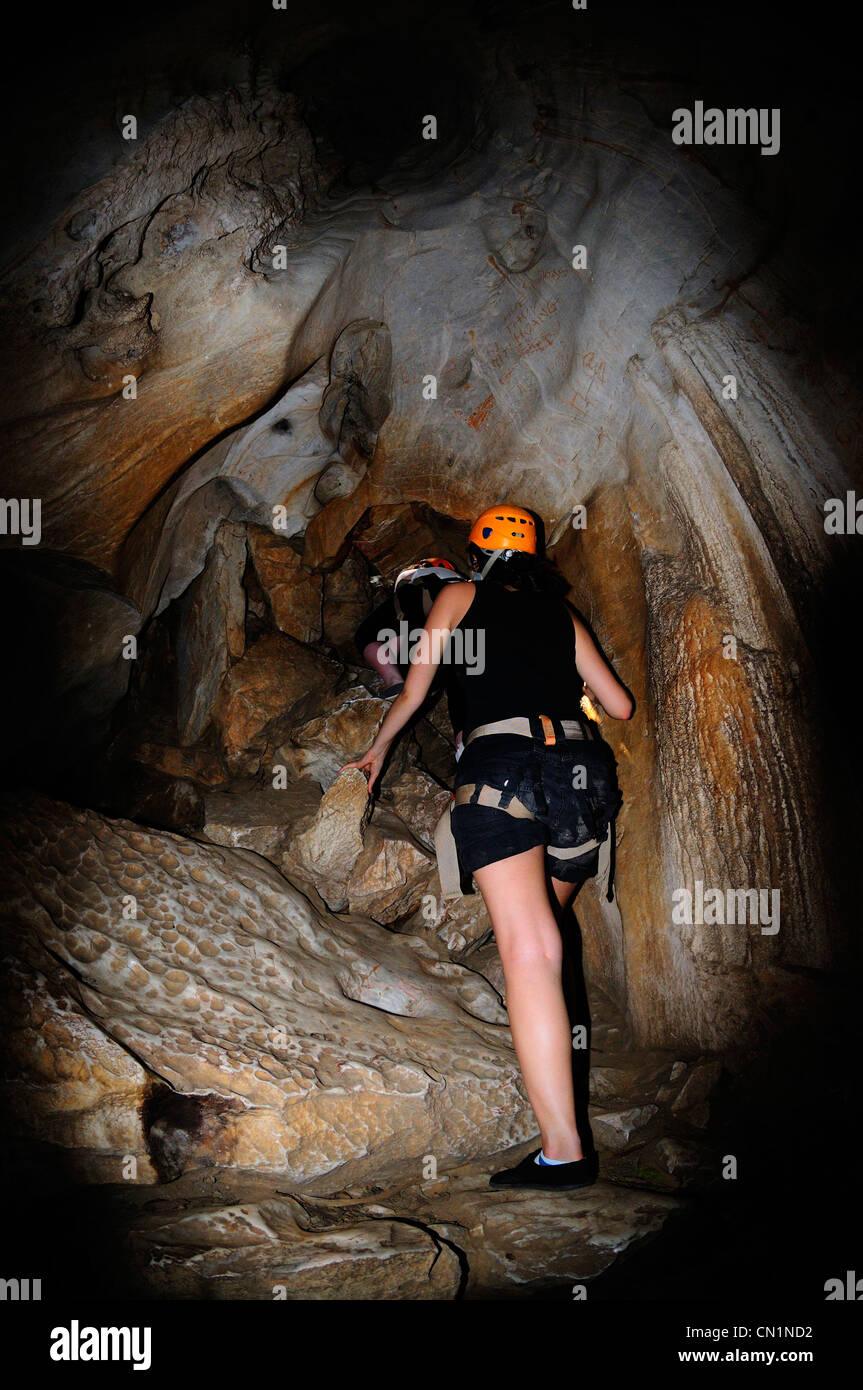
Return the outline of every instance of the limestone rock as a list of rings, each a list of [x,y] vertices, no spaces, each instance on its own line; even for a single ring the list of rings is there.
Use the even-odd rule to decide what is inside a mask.
[[[305,567],[299,554],[284,537],[262,527],[252,526],[249,530],[249,543],[257,577],[270,605],[274,621],[279,630],[304,643],[317,641],[321,636],[322,577]]]
[[[378,433],[391,410],[392,343],[388,326],[379,320],[363,318],[347,324],[334,343],[330,359],[330,381],[321,401],[320,422],[322,431],[333,447],[335,455],[317,481],[315,495],[322,503],[354,491],[365,472],[374,449]]]
[[[315,782],[308,779],[278,789],[271,786],[255,787],[243,791],[233,786],[229,791],[206,796],[203,836],[214,844],[250,849],[277,864],[287,839],[313,818],[320,801],[320,790]]]
[[[454,735],[445,700],[440,697],[436,702],[425,707],[422,715],[412,727],[411,736],[416,748],[416,760],[420,767],[438,783],[452,784],[456,767]]]
[[[88,1154],[88,1176],[98,1181],[153,1182],[155,1174],[141,1128],[141,1112],[152,1080],[146,1068],[102,1029],[79,1004],[75,982],[48,957],[41,968],[23,958],[10,964],[7,985],[0,1001],[8,1071],[2,1090],[18,1133]],[[133,1169],[125,1160],[135,1159]]]
[[[197,743],[208,724],[222,681],[232,662],[241,657],[245,644],[245,623],[246,603],[242,580],[246,556],[246,541],[243,527],[226,523],[217,533],[204,569],[180,600],[180,616],[177,643],[177,722],[181,745]]]
[[[420,770],[408,768],[394,780],[386,779],[386,792],[394,809],[418,840],[430,851],[434,851],[434,831],[440,816],[450,803],[450,792]]]
[[[351,686],[334,699],[326,713],[292,727],[290,739],[275,751],[275,760],[285,765],[297,776],[313,776],[325,791],[334,782],[343,764],[358,759],[371,746],[389,706],[387,702],[371,696],[365,686]],[[404,740],[399,740],[392,750],[387,768],[397,775],[406,764],[407,752]]]
[[[462,1282],[458,1253],[437,1239],[434,1232],[403,1221],[361,1216],[321,1226],[320,1218],[313,1222],[303,1204],[289,1197],[273,1195],[263,1202],[177,1213],[170,1220],[161,1215],[131,1232],[130,1246],[143,1295],[156,1298],[296,1300],[453,1300]]]
[[[348,904],[348,883],[352,878],[354,867],[363,850],[363,830],[371,811],[367,782],[364,772],[351,769],[341,774],[324,793],[313,822],[303,833],[292,840],[289,853],[283,861],[283,870],[290,874],[291,865],[297,863],[309,874],[318,892],[331,909],[341,912]],[[351,911],[363,911],[362,907],[351,904]]]
[[[507,1288],[525,1293],[559,1285],[588,1282],[610,1266],[615,1259],[643,1237],[658,1232],[678,1203],[672,1196],[625,1189],[601,1180],[589,1189],[568,1193],[490,1192],[487,1186],[488,1170],[513,1165],[529,1151],[527,1147],[489,1159],[452,1175],[421,1185],[418,1213],[442,1235],[456,1241],[464,1250],[469,1271],[468,1292],[472,1297],[495,1296]]]
[[[592,1118],[595,1142],[617,1152],[623,1152],[636,1141],[640,1131],[644,1130],[658,1113],[658,1107],[654,1105],[646,1105],[625,1110],[598,1114]]]
[[[143,770],[135,780],[128,802],[128,814],[135,819],[160,828],[178,831],[191,832],[200,829],[204,822],[204,801],[200,788],[187,779],[169,778]]]
[[[430,888],[434,860],[415,843],[392,832],[388,834],[379,822],[366,832],[364,846],[353,866],[347,884],[347,895],[351,912],[371,917],[376,921],[387,925],[410,915]]]
[[[134,749],[133,756],[134,760],[174,778],[181,778],[198,784],[204,787],[216,787],[228,780],[224,765],[216,752],[205,748],[181,748],[165,745],[143,742]]]
[[[707,1061],[693,1067],[689,1072],[672,1104],[672,1111],[683,1115],[689,1123],[701,1128],[706,1127],[710,1113],[709,1099],[719,1080],[722,1073],[722,1063],[718,1061]]]
[[[365,468],[377,429],[390,405],[380,380],[386,354],[355,352],[356,344],[376,336],[389,342],[386,326],[361,318],[343,327],[332,342],[329,360],[320,356],[268,411],[213,444],[149,510],[126,545],[125,565],[128,587],[139,599],[145,614],[158,613],[176,596],[182,593],[203,565],[212,536],[224,520],[249,521],[278,530],[285,538],[302,532],[322,502],[316,495],[317,482],[335,469],[359,469],[350,491]]]
[[[80,999],[95,1027],[173,1090],[216,1114],[214,1125],[198,1131],[186,1121],[161,1124],[160,1145],[183,1171],[219,1162],[301,1183],[321,1175],[342,1185],[366,1175],[378,1181],[391,1165],[432,1152],[461,1160],[481,1145],[487,1152],[525,1141],[533,1127],[497,996],[477,973],[452,965],[427,944],[354,917],[349,923],[319,913],[264,860],[246,851],[210,846],[30,795],[4,803],[2,825],[6,872],[2,913],[10,956],[44,971],[53,961],[68,991]],[[22,1020],[26,1046],[35,1046],[35,1026]],[[123,916],[132,895],[136,916]]]
[[[699,1159],[699,1153],[694,1145],[685,1143],[670,1137],[664,1137],[657,1143],[657,1155],[668,1173],[675,1177],[681,1176],[686,1177],[698,1167]]]
[[[231,1200],[206,1200],[181,1179],[176,1196],[166,1197],[157,1211],[134,1213],[128,1238],[136,1272],[138,1296],[195,1298],[413,1299],[500,1298],[557,1290],[593,1280],[642,1239],[656,1234],[680,1202],[673,1196],[600,1182],[591,1189],[567,1194],[489,1192],[487,1173],[524,1155],[518,1150],[439,1169],[436,1178],[420,1180],[406,1173],[381,1192],[379,1186],[353,1184],[337,1205],[304,1189],[295,1196],[250,1182],[224,1184],[238,1194]]]
[[[319,695],[335,682],[336,670],[321,657],[303,645],[282,634],[270,634],[259,639],[231,669],[222,687],[213,712],[213,718],[219,730],[229,768],[235,771],[254,772],[259,768],[272,723],[290,715],[303,701]]]
[[[467,528],[455,526],[449,521],[413,504],[406,503],[393,505],[381,504],[371,507],[363,522],[352,535],[355,545],[386,579],[392,582],[401,570],[425,556],[442,556],[462,570],[465,565],[464,546]]]
[[[327,641],[336,646],[346,646],[353,643],[356,629],[372,608],[371,590],[366,569],[360,557],[350,551],[341,566],[326,576],[323,614],[324,634]]]
[[[572,6],[546,6],[539,24],[520,7],[480,4],[444,25],[433,6],[408,14],[413,41],[458,90],[441,114],[440,142],[403,130],[386,82],[366,82],[362,102],[381,100],[398,157],[365,160],[351,85],[308,75],[338,73],[339,27],[298,6],[288,25],[215,24],[210,44],[179,22],[171,81],[141,65],[146,111],[137,140],[120,142],[100,63],[62,75],[45,166],[23,184],[0,279],[6,691],[12,706],[5,751],[16,779],[92,805],[105,750],[115,733],[133,768],[117,756],[118,806],[186,832],[184,838],[37,801],[9,812],[12,894],[1,920],[21,987],[16,1056],[36,1061],[10,1106],[23,1124],[30,1085],[34,1129],[103,1172],[122,1149],[173,1174],[248,1167],[333,1189],[421,1159],[427,1145],[452,1155],[526,1142],[529,1130],[500,1008],[501,967],[478,899],[439,912],[433,875],[416,908],[408,860],[429,848],[425,802],[390,801],[410,829],[386,837],[372,820],[354,898],[396,928],[325,912],[311,876],[295,891],[259,851],[287,862],[280,821],[262,801],[275,776],[330,789],[340,765],[366,749],[386,709],[345,672],[356,626],[382,590],[369,582],[430,550],[456,557],[469,520],[494,499],[520,497],[540,514],[573,596],[637,703],[631,722],[600,718],[623,784],[613,903],[588,884],[576,901],[590,1005],[606,989],[617,1008],[596,1014],[593,1092],[617,1181],[663,1162],[681,1171],[676,1134],[703,1139],[721,1066],[742,1045],[761,1057],[845,966],[859,899],[860,786],[832,694],[858,600],[859,534],[829,534],[824,507],[857,487],[863,398],[850,366],[855,334],[834,347],[831,336],[848,273],[822,280],[806,218],[781,219],[787,179],[821,215],[817,140],[790,141],[781,161],[723,147],[678,148],[667,128],[672,103],[705,95],[668,79],[693,37],[684,24],[672,61],[621,47],[621,26],[574,45]],[[427,1213],[453,1236],[479,1226],[480,1288],[534,1288],[546,1275],[589,1278],[607,1254],[655,1228],[661,1209],[628,1194],[591,1224],[593,1194],[571,1200],[582,1248],[549,1251],[555,1223],[531,1203],[487,1194]],[[695,886],[781,893],[782,923],[675,921],[672,895]],[[454,775],[452,732],[440,703],[395,748],[381,791],[416,763],[445,784]],[[247,1222],[286,1260],[275,1211],[213,1197],[206,1242]],[[237,534],[253,525],[263,589],[251,597],[242,657]],[[13,521],[18,498],[40,499],[43,535],[31,554]],[[377,1252],[406,1291],[428,1252],[418,1231],[407,1257]],[[213,1292],[231,1272],[190,1255],[177,1279]],[[225,847],[198,844],[202,788],[230,788],[209,823]],[[321,1231],[341,1222],[322,1216],[298,1235],[330,1259]],[[166,695],[176,655],[181,668],[179,730]],[[341,658],[329,663],[293,638],[318,634]],[[308,807],[285,822],[299,839],[318,795],[307,785]],[[229,780],[259,775],[260,800]],[[358,1249],[376,1213],[357,1212]],[[589,250],[589,267],[577,269],[573,240]],[[813,101],[809,136],[826,125]]]
[[[298,116],[296,100],[266,78],[253,99],[237,90],[192,97],[161,114],[95,184],[82,169],[84,191],[69,207],[55,207],[53,223],[16,276],[10,316],[18,355],[52,363],[49,372],[20,372],[17,411],[65,422],[43,432],[38,448],[17,435],[21,469],[35,469],[61,447],[66,459],[65,477],[42,490],[51,548],[72,548],[108,566],[137,519],[174,478],[179,459],[188,460],[222,432],[264,407],[283,381],[285,350],[304,311],[300,297],[293,310],[266,293],[264,277],[246,263],[301,221],[303,207],[316,197],[319,175],[312,137]],[[147,426],[116,406],[126,373],[148,372]],[[93,459],[102,460],[97,507],[91,511]],[[21,309],[34,297],[42,300],[39,315],[25,315]],[[318,472],[330,451],[322,437]],[[323,371],[316,410],[329,373]]]
[[[401,929],[419,934],[442,942],[453,959],[463,960],[480,947],[492,934],[492,925],[482,897],[478,891],[445,901],[441,901],[439,880],[435,871],[429,885],[429,898]]]

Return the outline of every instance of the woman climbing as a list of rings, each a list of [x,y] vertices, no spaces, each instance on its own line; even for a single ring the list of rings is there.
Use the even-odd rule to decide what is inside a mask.
[[[354,641],[364,660],[385,682],[380,697],[387,700],[401,693],[410,663],[411,634],[422,632],[434,602],[444,585],[463,581],[464,577],[449,560],[439,557],[426,557],[405,568],[397,577],[391,597],[383,601],[362,621],[355,634]],[[456,762],[462,752],[463,704],[458,686],[444,673],[439,673],[433,684],[435,690],[444,687],[453,730]]]
[[[349,766],[366,770],[371,790],[393,740],[421,706],[452,635],[459,627],[481,633],[485,658],[481,668],[452,665],[465,702],[464,751],[456,778],[452,825],[462,871],[472,874],[488,909],[504,971],[509,1022],[527,1093],[540,1130],[541,1147],[513,1168],[492,1174],[491,1187],[569,1190],[594,1183],[598,1164],[593,1145],[584,1146],[576,1124],[570,1025],[562,984],[563,946],[557,918],[585,880],[597,873],[599,846],[620,804],[613,756],[582,713],[581,699],[586,682],[609,715],[628,720],[634,703],[599,652],[586,626],[562,598],[567,586],[553,566],[537,556],[537,524],[526,509],[509,503],[484,511],[470,531],[468,550],[475,581],[447,584],[434,602],[425,625],[428,635],[369,751]]]
[[[380,604],[362,621],[355,634],[354,641],[364,660],[384,680],[383,699],[400,694],[404,684],[403,669],[410,665],[407,653],[399,649],[404,643],[394,642],[391,634],[399,635],[405,623],[411,631],[422,628],[438,595],[444,584],[461,581],[463,577],[449,560],[438,557],[422,559],[402,571],[396,579],[392,596]]]

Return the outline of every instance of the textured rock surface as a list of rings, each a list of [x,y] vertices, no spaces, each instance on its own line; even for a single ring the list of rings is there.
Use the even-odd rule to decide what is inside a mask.
[[[481,1298],[535,1292],[590,1281],[641,1239],[657,1233],[677,1204],[673,1197],[656,1192],[631,1190],[603,1182],[587,1192],[545,1196],[540,1193],[490,1194],[485,1173],[472,1163],[425,1182],[392,1184],[372,1195],[355,1189],[351,1196],[329,1201],[302,1193],[302,1200],[253,1189],[245,1201],[213,1207],[187,1198],[166,1202],[160,1215],[137,1216],[128,1239],[142,1292],[154,1297],[332,1299],[337,1289],[339,1298],[449,1300],[457,1296]]]
[[[356,628],[371,608],[371,592],[366,570],[359,556],[351,552],[340,567],[332,573],[327,575],[325,583],[324,630],[327,640],[337,646],[352,645]]]
[[[387,794],[395,811],[409,828],[415,837],[431,852],[434,848],[434,831],[439,818],[450,802],[450,792],[418,769],[408,769],[395,779],[387,779]]]
[[[433,858],[413,842],[399,833],[396,827],[390,828],[379,819],[367,832],[363,849],[353,866],[347,886],[349,905],[352,912],[373,916],[375,920],[388,925],[411,914],[429,888],[434,866]]]
[[[244,790],[235,785],[229,791],[210,795],[205,798],[205,819],[202,834],[215,844],[250,849],[277,864],[288,836],[299,833],[316,814],[320,801],[320,788],[310,779],[302,779],[283,788],[253,786]]]
[[[134,1158],[135,1168],[128,1177],[152,1184],[156,1179],[140,1117],[152,1081],[145,1067],[89,1017],[74,994],[74,982],[63,967],[46,955],[40,962],[42,969],[23,959],[11,964],[2,999],[3,1021],[9,1071],[2,1087],[17,1132],[72,1150],[80,1150],[87,1155],[85,1171],[95,1179],[116,1180],[119,1156]]]
[[[347,762],[355,760],[367,750],[374,738],[388,707],[388,703],[373,696],[362,686],[353,686],[336,696],[325,714],[294,726],[289,741],[277,749],[275,759],[290,768],[297,775],[314,777],[325,791],[335,781],[341,767]],[[405,741],[401,740],[392,750],[388,766],[395,774],[404,767],[407,755]]]
[[[304,1204],[289,1197],[272,1195],[266,1200],[151,1219],[134,1230],[129,1240],[134,1264],[139,1267],[140,1287],[149,1296],[179,1298],[329,1300],[337,1289],[339,1300],[452,1300],[462,1284],[458,1254],[419,1226],[385,1218],[381,1212],[363,1219],[362,1213],[336,1223],[321,1224],[331,1214],[324,1208],[311,1211]]]
[[[848,539],[825,536],[820,502],[853,486],[854,442],[846,420],[863,417],[853,386],[810,359],[806,324],[786,294],[796,268],[773,252],[766,220],[742,205],[728,181],[671,142],[663,83],[624,92],[599,64],[585,67],[548,30],[571,15],[532,26],[526,14],[493,40],[466,15],[458,29],[467,77],[453,138],[364,189],[327,197],[330,153],[314,144],[293,100],[268,75],[165,115],[111,171],[64,210],[36,247],[23,247],[5,292],[19,386],[7,439],[8,495],[39,487],[45,543],[110,569],[144,617],[167,609],[203,571],[218,527],[226,521],[273,528],[280,507],[283,537],[307,532],[296,630],[310,636],[321,583],[325,640],[345,649],[371,602],[364,565],[390,572],[442,532],[417,518],[420,505],[461,522],[501,492],[525,497],[544,518],[607,647],[639,701],[633,726],[609,730],[626,782],[616,905],[586,906],[592,978],[612,981],[645,1042],[669,1038],[730,1046],[756,1027],[761,1003],[786,992],[785,970],[829,969],[836,959],[841,902],[822,838],[807,832],[831,814],[819,742],[817,593],[842,575]],[[229,672],[217,704],[232,771],[260,766],[259,733],[276,713],[286,667],[258,646]],[[783,903],[780,933],[671,923],[671,892],[699,881],[779,889]],[[219,662],[182,713],[189,735],[199,727]],[[335,760],[320,745],[290,766],[332,780]],[[444,734],[422,748],[427,767],[444,776],[451,756]],[[339,749],[342,760],[362,751],[372,719]],[[573,506],[587,505],[587,529],[567,528]],[[126,372],[138,378],[137,404],[120,394]],[[477,124],[469,93],[483,89],[485,106]],[[258,682],[252,718],[241,683]],[[573,243],[586,247],[586,268],[573,268]],[[738,394],[722,394],[731,367]]]
[[[68,985],[99,1029],[180,1095],[197,1099],[193,1123],[168,1117],[170,1163],[174,1172],[218,1162],[282,1173],[296,1182],[339,1171],[339,1182],[386,1171],[389,1164],[432,1148],[442,1156],[467,1157],[481,1133],[488,1151],[524,1140],[532,1129],[497,995],[479,973],[449,963],[420,939],[394,935],[364,920],[322,920],[299,893],[259,858],[203,845],[36,798],[9,808],[3,836],[8,883],[4,909],[13,951],[42,970],[47,959],[59,962]],[[212,1141],[203,1119],[216,1108]]]
[[[304,646],[281,634],[263,636],[232,668],[220,691],[213,714],[220,733],[228,765],[233,771],[253,772],[257,770],[274,721],[288,714],[304,701],[318,699],[335,680],[336,671],[330,664]]]
[[[249,532],[250,549],[260,584],[269,601],[274,621],[279,630],[300,641],[308,643],[321,638],[322,578],[306,568],[297,552],[281,537],[260,527],[250,527]]]
[[[219,529],[202,573],[186,591],[180,605],[181,625],[177,643],[177,671],[178,683],[177,718],[181,744],[196,744],[208,724],[221,683],[231,664],[242,656],[245,643],[245,595],[242,584],[246,555],[245,533],[239,526],[228,524]]]
[[[324,793],[313,822],[304,832],[292,840],[289,854],[282,860],[282,867],[289,875],[291,866],[297,863],[308,875],[323,899],[335,911],[343,911],[348,905],[348,883],[357,860],[363,852],[363,830],[371,811],[366,779],[363,773],[357,770],[348,770],[340,775]],[[363,911],[352,904],[352,910]]]

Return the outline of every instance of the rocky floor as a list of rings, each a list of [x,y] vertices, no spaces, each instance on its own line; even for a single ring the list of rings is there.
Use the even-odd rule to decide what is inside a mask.
[[[600,1181],[588,1191],[559,1194],[492,1192],[487,1176],[523,1157],[536,1143],[506,1025],[501,966],[492,940],[474,948],[465,967],[448,960],[444,946],[351,917],[321,917],[271,866],[249,851],[224,850],[35,799],[20,803],[7,839],[23,870],[6,908],[19,925],[6,933],[16,958],[6,1021],[21,1067],[4,1094],[18,1132],[38,1145],[51,1183],[61,1167],[77,1208],[107,1214],[119,1288],[149,1298],[432,1299],[523,1297],[592,1281],[685,1209],[687,1195],[714,1183],[719,1160],[704,1136],[721,1065],[708,1057],[633,1048],[622,1017],[599,987],[590,986],[590,1121],[601,1159]],[[111,895],[134,884],[138,903],[159,931],[120,923]],[[266,1008],[296,1043],[287,1066],[258,1017]],[[164,880],[179,876],[182,863],[201,897],[188,901]],[[298,999],[305,992],[318,999],[300,1043]]]

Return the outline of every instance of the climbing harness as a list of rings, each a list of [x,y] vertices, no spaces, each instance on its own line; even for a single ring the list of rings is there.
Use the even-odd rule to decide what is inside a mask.
[[[446,900],[459,897],[462,891],[457,849],[451,825],[451,812],[455,805],[474,804],[499,809],[519,819],[536,819],[535,815],[514,795],[482,783],[470,783],[457,788],[437,824],[434,834],[442,899]],[[559,739],[595,739],[599,736],[587,730],[581,722],[555,719],[545,715],[531,717],[514,717],[479,726],[471,731],[464,743],[465,748],[476,739],[501,734],[512,734],[541,740],[547,746],[554,746]],[[578,846],[547,846],[549,853],[560,859],[573,859],[599,848],[597,879],[601,892],[609,901],[613,901],[613,871],[615,822],[613,818],[602,842],[594,838]]]

